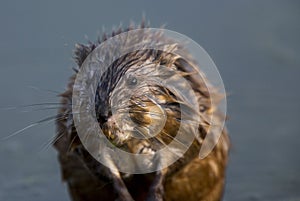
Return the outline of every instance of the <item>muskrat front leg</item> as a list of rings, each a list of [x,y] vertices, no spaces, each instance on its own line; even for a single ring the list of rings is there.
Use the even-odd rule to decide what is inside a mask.
[[[117,198],[116,201],[134,201],[122,179],[119,172],[111,172],[112,179],[114,188],[117,194]]]
[[[167,171],[166,169],[164,170],[157,171],[155,177],[151,186],[148,193],[148,197],[147,197],[146,201],[163,201],[164,191],[163,182]]]
[[[104,156],[107,163],[108,165],[109,163],[109,168],[105,168],[104,172],[112,181],[113,186],[115,191],[117,195],[116,201],[134,201],[134,200],[130,194],[122,178],[118,169],[113,161],[111,157],[108,153],[104,152],[103,155]]]

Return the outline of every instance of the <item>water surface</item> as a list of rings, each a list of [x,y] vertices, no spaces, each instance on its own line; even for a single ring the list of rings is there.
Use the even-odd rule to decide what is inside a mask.
[[[93,1],[89,2],[79,1],[55,1],[41,2],[31,0],[2,2],[0,8],[0,88],[1,94],[0,103],[1,107],[17,106],[28,104],[58,101],[55,93],[46,90],[61,92],[65,89],[68,78],[72,73],[71,68],[75,65],[72,59],[72,51],[76,42],[85,42],[87,37],[93,41],[103,27],[109,31],[113,25],[119,26],[120,21],[126,25],[130,20],[139,21],[144,12],[154,28],[165,24],[167,28],[189,36],[205,48],[218,66],[222,76],[228,93],[228,108],[229,120],[227,124],[232,141],[232,148],[227,177],[225,200],[229,201],[252,200],[276,201],[293,200],[300,200],[300,159],[298,150],[300,146],[300,96],[299,91],[300,77],[300,2],[293,0],[244,1],[232,0],[224,2],[210,1],[187,2],[183,1],[133,1],[127,2]],[[59,169],[55,151],[51,146],[47,149],[47,143],[56,132],[52,121],[48,124],[34,127],[8,140],[0,142],[0,200],[14,201],[23,200],[29,201],[52,200],[62,201],[69,200],[65,186],[61,182]],[[1,110],[0,114],[1,130],[0,137],[4,137],[40,119],[55,114],[56,109],[33,112],[29,107],[29,112],[18,110]]]

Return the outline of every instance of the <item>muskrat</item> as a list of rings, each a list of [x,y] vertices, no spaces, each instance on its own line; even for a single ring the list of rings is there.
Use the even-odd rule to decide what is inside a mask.
[[[108,39],[122,33],[136,29],[146,29],[144,23],[137,27],[131,26],[124,30],[120,29],[109,35],[104,34],[103,38],[93,43],[76,45],[75,58],[78,68],[70,79],[67,89],[61,96],[61,105],[56,123],[57,127],[57,136],[54,142],[54,146],[58,151],[63,180],[67,183],[70,195],[74,201],[123,200],[168,200],[172,201],[181,200],[197,200],[216,201],[222,198],[228,154],[229,141],[226,130],[224,128],[218,142],[210,154],[204,159],[197,157],[203,141],[207,134],[210,124],[207,120],[215,109],[210,100],[215,94],[209,92],[205,84],[205,80],[194,73],[195,63],[172,53],[172,48],[168,52],[153,50],[131,52],[116,60],[110,65],[107,73],[99,77],[99,83],[95,96],[95,104],[96,118],[105,135],[114,145],[132,153],[154,153],[162,147],[172,141],[181,124],[190,127],[189,123],[181,119],[180,105],[185,103],[177,97],[174,93],[163,87],[149,84],[138,89],[131,98],[128,105],[130,117],[138,126],[142,132],[155,128],[162,120],[163,113],[165,120],[163,127],[157,136],[144,139],[133,138],[133,130],[120,130],[116,125],[116,121],[121,120],[125,126],[130,127],[122,116],[113,114],[108,104],[111,100],[112,91],[120,81],[122,77],[129,77],[129,85],[135,85],[141,72],[147,72],[159,65],[164,65],[185,77],[198,99],[199,110],[194,113],[200,116],[200,122],[197,128],[196,138],[186,152],[174,163],[167,167],[151,173],[137,174],[131,174],[114,171],[97,161],[84,147],[75,127],[72,110],[72,98],[74,83],[77,75],[86,58],[90,55],[95,48]],[[224,117],[220,112],[218,118],[221,122]],[[153,108],[159,114],[154,118]],[[181,48],[179,43],[177,48]]]

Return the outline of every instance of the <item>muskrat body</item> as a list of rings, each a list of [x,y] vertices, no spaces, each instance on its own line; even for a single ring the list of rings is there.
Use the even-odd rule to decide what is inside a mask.
[[[92,157],[82,144],[74,125],[72,110],[72,94],[77,72],[70,79],[67,90],[61,96],[61,107],[58,113],[57,128],[58,134],[53,146],[58,150],[63,179],[67,184],[73,201],[124,200],[168,200],[172,201],[191,200],[199,200],[214,201],[221,200],[223,191],[229,143],[228,137],[225,128],[218,142],[210,154],[204,160],[198,157],[202,142],[210,125],[205,119],[208,119],[215,108],[210,104],[210,99],[213,94],[209,93],[203,79],[194,73],[195,64],[169,52],[148,50],[130,53],[119,59],[110,66],[109,72],[101,77],[95,98],[96,102],[95,108],[98,121],[105,135],[117,146],[131,153],[143,153],[154,152],[164,145],[169,143],[176,134],[179,125],[188,123],[180,121],[179,100],[168,90],[155,85],[139,88],[131,99],[130,110],[131,119],[141,127],[140,131],[150,130],[161,122],[159,118],[154,119],[151,115],[154,109],[156,113],[162,112],[166,115],[165,125],[157,137],[144,140],[131,138],[132,131],[126,131],[126,139],[123,131],[115,127],[115,121],[120,118],[127,128],[131,126],[123,119],[122,114],[112,115],[108,105],[111,96],[111,92],[115,86],[120,81],[121,77],[135,75],[134,79],[130,78],[130,84],[135,84],[141,74],[157,65],[163,65],[173,69],[184,76],[189,82],[193,91],[197,96],[200,110],[196,112],[201,114],[201,123],[199,127],[197,137],[182,157],[167,168],[156,172],[144,174],[128,174],[112,171]],[[79,69],[87,57],[95,48],[109,37],[104,36],[102,40],[86,45],[77,45],[75,52],[75,58]],[[121,33],[122,29],[112,33],[111,37]],[[218,118],[221,122],[224,117],[220,114]],[[123,31],[134,30],[132,26]],[[144,29],[143,23],[139,28]],[[151,98],[146,94],[152,94]]]

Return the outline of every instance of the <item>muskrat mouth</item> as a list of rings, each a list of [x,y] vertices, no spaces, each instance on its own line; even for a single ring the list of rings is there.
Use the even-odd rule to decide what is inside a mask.
[[[111,105],[110,110],[111,116],[107,118],[106,122],[99,122],[104,133],[108,140],[113,144],[119,147],[125,144],[133,138],[140,140],[147,140],[151,138],[155,138],[164,128],[167,120],[167,116],[162,105],[156,100],[159,96],[156,97],[151,91],[146,91],[141,92],[136,90],[133,95],[130,94],[123,96],[118,93],[113,94],[109,105]],[[149,88],[143,88],[143,90],[149,90]],[[120,92],[120,88],[114,92]],[[135,95],[137,94],[143,94],[141,95]]]
[[[149,154],[154,155],[155,154],[155,150],[150,147],[145,147],[145,146],[141,148],[138,153],[141,154]]]
[[[112,117],[108,119],[108,120],[103,126],[103,132],[108,140],[115,146],[125,151],[135,154],[141,154],[152,155],[154,156],[156,151],[151,145],[151,140],[145,136],[145,128],[139,127],[133,127],[128,125],[130,124],[126,124],[122,129],[118,128],[117,124],[114,117]]]
[[[128,133],[129,128],[125,129],[120,129],[117,125],[115,118],[112,116],[103,124],[102,129],[102,130],[104,134],[111,143],[117,146],[120,146],[124,144],[124,143],[130,136],[129,131]]]

